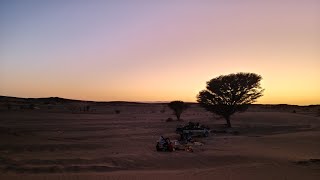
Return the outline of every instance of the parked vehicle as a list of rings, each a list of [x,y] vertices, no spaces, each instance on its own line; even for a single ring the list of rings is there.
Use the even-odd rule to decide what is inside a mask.
[[[207,127],[198,123],[189,122],[187,125],[178,127],[176,129],[176,133],[181,135],[183,137],[187,137],[191,136],[192,137],[197,136],[201,136],[205,137],[209,136],[210,132],[210,129]]]

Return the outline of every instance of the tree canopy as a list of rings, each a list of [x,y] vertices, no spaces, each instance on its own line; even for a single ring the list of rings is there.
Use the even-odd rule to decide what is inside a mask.
[[[174,112],[177,118],[177,120],[180,120],[180,117],[183,111],[187,109],[189,107],[188,104],[187,104],[182,101],[173,101],[168,104],[169,108],[171,108]]]
[[[256,99],[262,96],[263,90],[260,85],[260,82],[262,78],[261,76],[253,73],[235,73],[237,74],[222,75],[207,82],[207,85],[205,90],[200,91],[197,97],[199,104],[207,110],[225,118],[227,122],[227,126],[231,128],[230,116],[236,112],[241,112],[247,110],[248,106],[252,103],[256,101]]]

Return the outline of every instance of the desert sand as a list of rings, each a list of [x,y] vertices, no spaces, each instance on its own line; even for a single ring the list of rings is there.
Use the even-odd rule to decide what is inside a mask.
[[[292,108],[287,109],[255,107],[249,108],[248,112],[236,114],[232,117],[233,128],[239,134],[221,133],[214,132],[207,138],[194,138],[203,145],[193,146],[194,152],[179,151],[169,152],[157,152],[155,148],[156,142],[161,134],[174,140],[180,137],[174,132],[177,125],[192,121],[207,125],[213,130],[221,129],[225,121],[201,109],[198,105],[194,104],[181,115],[183,122],[174,121],[166,122],[167,117],[175,118],[172,112],[165,104],[114,103],[102,104],[90,104],[90,111],[70,110],[70,105],[59,104],[38,106],[32,110],[11,108],[10,110],[2,109],[0,113],[0,180],[38,180],[42,179],[49,180],[101,180],[108,179],[112,180],[149,179],[187,179],[266,180],[283,180],[320,179],[320,118],[317,113],[301,108],[294,113]]]

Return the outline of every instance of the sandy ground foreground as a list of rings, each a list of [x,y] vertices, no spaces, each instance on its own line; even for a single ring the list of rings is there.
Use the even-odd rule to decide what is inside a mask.
[[[110,179],[114,180],[145,179],[209,179],[244,180],[297,179],[320,180],[320,117],[315,114],[301,112],[293,113],[289,111],[285,112],[278,112],[255,109],[244,113],[233,115],[232,120],[234,129],[240,133],[236,135],[224,133],[213,133],[207,138],[194,138],[204,145],[193,145],[193,153],[184,151],[166,152],[158,152],[154,149],[160,134],[175,140],[179,137],[175,132],[177,125],[193,121],[208,125],[212,129],[219,129],[225,123],[223,119],[219,119],[204,111],[197,106],[193,106],[182,114],[183,122],[166,122],[167,117],[175,118],[170,110],[163,104],[127,104],[114,106],[110,105],[95,107],[94,111],[86,112],[71,112],[52,109],[48,110],[0,111],[0,180],[41,180],[83,180],[88,179],[97,180]],[[115,113],[115,109],[120,111],[119,115]]]

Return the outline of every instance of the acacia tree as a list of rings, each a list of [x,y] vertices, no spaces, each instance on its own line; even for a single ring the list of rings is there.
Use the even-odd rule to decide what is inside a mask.
[[[214,113],[222,117],[226,120],[228,128],[231,128],[230,116],[237,112],[242,112],[248,109],[249,104],[253,103],[258,98],[262,96],[263,90],[260,85],[260,82],[262,78],[261,76],[253,73],[235,73],[237,74],[222,75],[207,82],[206,89],[199,92],[197,96],[197,100],[201,106],[205,108],[206,110]]]
[[[189,106],[187,104],[182,101],[173,101],[168,104],[169,108],[171,108],[174,112],[175,116],[176,114],[177,120],[180,120],[180,117],[183,111],[186,110]]]

